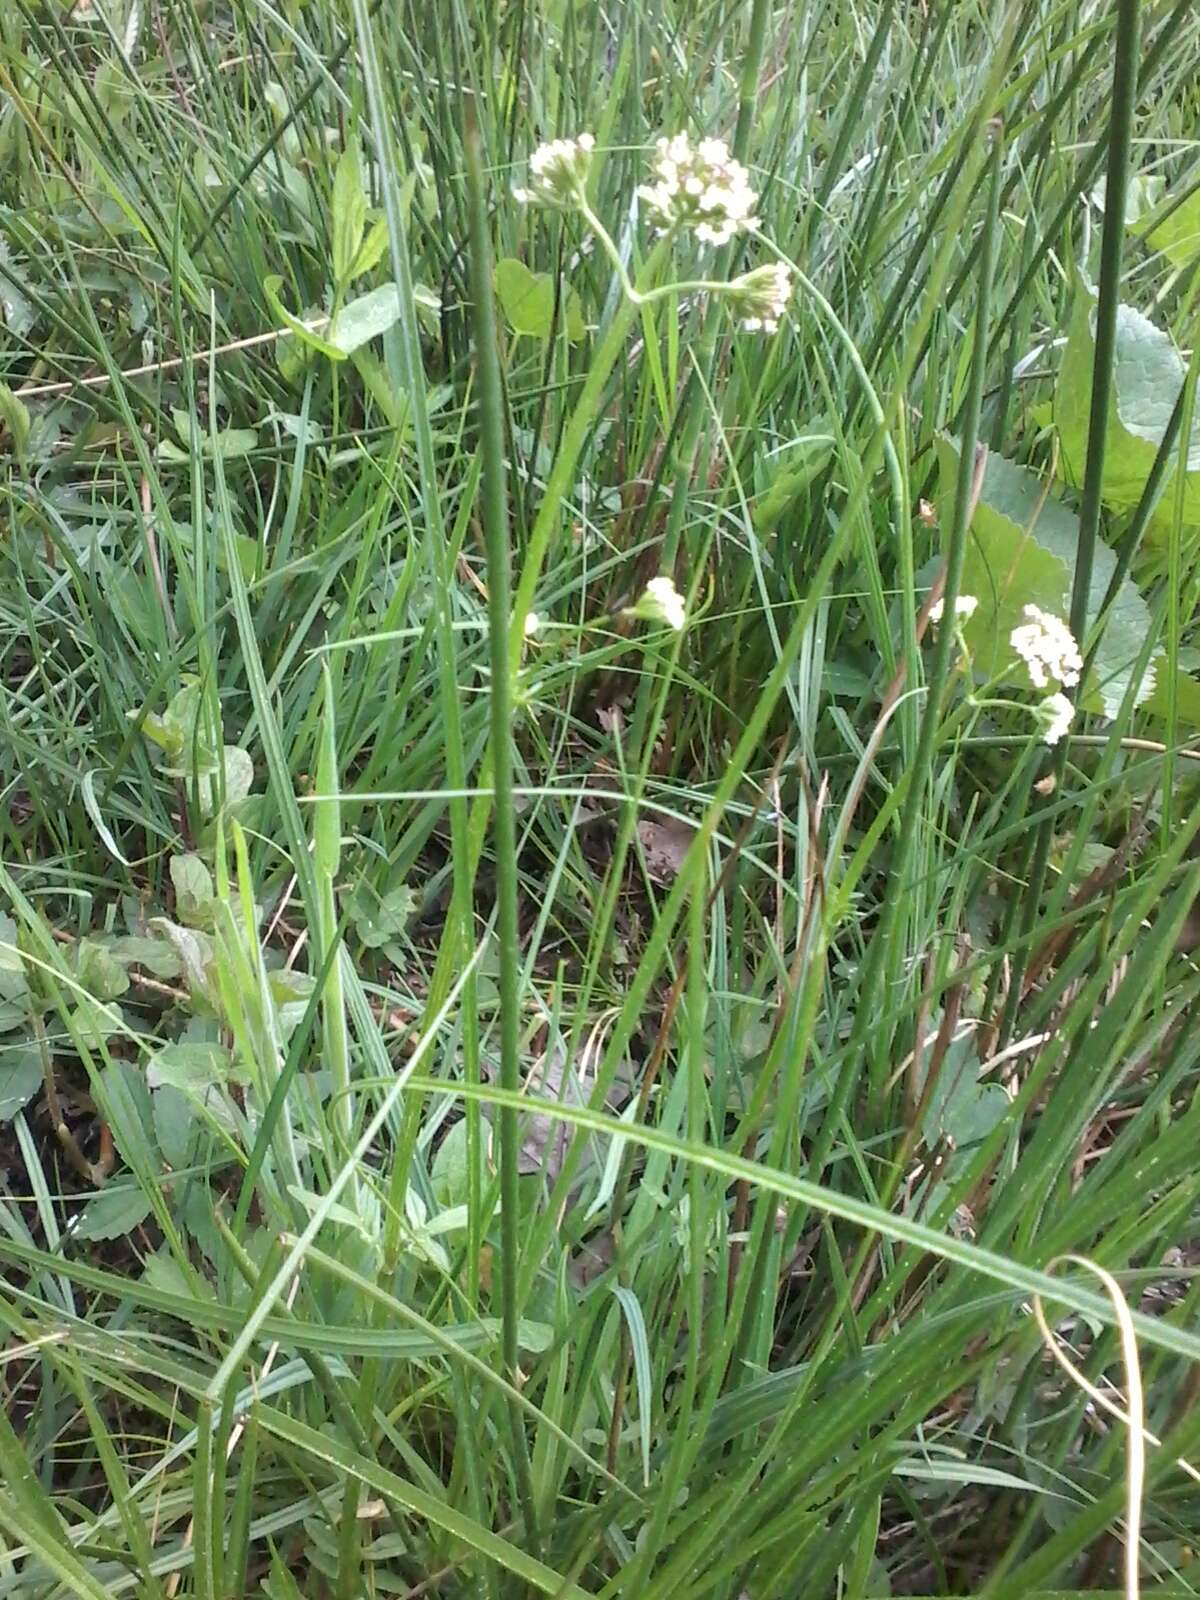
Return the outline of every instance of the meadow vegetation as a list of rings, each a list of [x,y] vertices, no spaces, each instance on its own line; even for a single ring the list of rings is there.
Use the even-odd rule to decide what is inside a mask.
[[[0,33],[0,1600],[450,1596],[753,1600],[1200,1590],[1200,1279],[1200,850],[1200,426],[1194,414],[1200,245],[1200,12],[1177,0],[7,0]]]

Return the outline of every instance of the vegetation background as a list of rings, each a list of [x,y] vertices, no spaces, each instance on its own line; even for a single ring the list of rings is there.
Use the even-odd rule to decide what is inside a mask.
[[[1,1596],[711,1596],[720,1600],[1049,1591],[1200,1586],[1197,1435],[1200,1065],[1194,930],[1200,437],[1193,420],[1200,215],[1200,17],[1190,0],[432,0],[10,0],[0,11],[0,894]],[[639,197],[660,133],[727,138],[759,195],[760,232],[705,251],[683,234],[656,244]],[[1008,637],[1029,602],[1070,620],[1089,660],[1070,736],[1047,749]],[[511,193],[540,142],[594,133],[586,196],[626,269],[658,297],[635,305],[580,211],[521,206]],[[743,331],[725,284],[779,252],[800,274],[777,333]],[[928,625],[942,583],[981,602],[965,630]],[[638,599],[665,574],[687,602],[677,629]],[[1119,1413],[1141,1389],[1148,1453]]]

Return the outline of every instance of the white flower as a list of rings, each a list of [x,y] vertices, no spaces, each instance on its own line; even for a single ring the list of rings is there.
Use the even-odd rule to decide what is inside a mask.
[[[518,202],[565,210],[573,209],[584,189],[595,141],[591,133],[583,133],[574,138],[557,139],[540,145],[529,159],[529,187],[514,186],[513,193]]]
[[[972,617],[979,604],[977,597],[964,594],[956,597],[955,604],[955,617],[965,623]],[[935,625],[940,624],[944,615],[944,599],[939,598],[930,609],[929,618],[930,622]]]
[[[1042,727],[1042,737],[1045,744],[1050,746],[1056,745],[1069,730],[1074,716],[1074,706],[1068,697],[1059,691],[1042,700],[1035,709],[1035,713]]]
[[[530,612],[525,615],[523,626],[523,633],[526,638],[535,638],[542,627],[542,620],[537,612]]]
[[[740,324],[743,330],[773,333],[778,330],[779,320],[785,313],[792,293],[794,269],[783,261],[754,269],[730,281],[728,291],[741,313]]]
[[[1063,620],[1031,604],[1024,607],[1025,624],[1013,630],[1010,636],[1011,647],[1025,663],[1034,688],[1045,689],[1056,683],[1062,686],[1073,686],[1079,682],[1083,663],[1077,644],[1068,626]]]
[[[685,132],[657,140],[654,183],[640,187],[637,193],[664,232],[679,227],[690,227],[700,242],[723,245],[741,231],[752,231],[759,226],[754,212],[757,196],[749,185],[747,170],[731,156],[724,141],[704,138],[695,148]]]
[[[633,607],[628,608],[630,614],[642,620],[662,623],[676,630],[680,630],[685,626],[686,618],[685,600],[676,590],[673,580],[668,576],[659,576],[649,581],[642,595]]]

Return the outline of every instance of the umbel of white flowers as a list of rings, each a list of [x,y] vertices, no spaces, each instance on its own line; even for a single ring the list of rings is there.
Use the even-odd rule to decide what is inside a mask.
[[[1068,697],[1060,691],[1047,697],[1040,702],[1035,712],[1042,729],[1042,739],[1047,746],[1054,746],[1069,731],[1074,715],[1074,706]]]
[[[1083,661],[1077,644],[1066,622],[1034,605],[1026,605],[1024,609],[1025,623],[1011,632],[1010,641],[1015,652],[1025,663],[1034,688],[1046,689],[1055,684],[1066,688],[1078,684],[1083,668]]]
[[[724,140],[703,138],[695,147],[686,133],[656,141],[655,182],[638,188],[638,195],[662,231],[688,226],[700,242],[720,246],[740,232],[756,230],[759,224],[754,212],[758,197],[750,187],[747,170],[732,157]]]
[[[664,624],[676,630],[682,630],[686,622],[686,610],[684,597],[677,591],[671,576],[658,576],[648,582],[644,591],[635,604],[627,609],[627,614],[641,620]]]

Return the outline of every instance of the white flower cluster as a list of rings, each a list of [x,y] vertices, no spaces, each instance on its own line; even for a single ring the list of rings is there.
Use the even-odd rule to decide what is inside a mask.
[[[971,618],[979,604],[977,597],[964,594],[956,597],[955,604],[955,617],[965,623]],[[944,599],[939,598],[930,609],[929,619],[932,624],[937,625],[942,622],[945,609]]]
[[[561,138],[540,145],[530,158],[529,167],[530,182],[528,187],[514,187],[513,195],[520,203],[541,205],[557,209],[572,209],[583,191],[595,142],[591,133],[583,133],[574,138]]]
[[[728,291],[740,313],[740,326],[747,331],[775,332],[790,300],[793,287],[794,270],[788,263],[778,262],[754,269],[730,281]]]
[[[1011,631],[1010,640],[1012,648],[1025,663],[1034,688],[1047,689],[1054,683],[1066,687],[1078,684],[1083,668],[1083,661],[1075,639],[1066,623],[1060,618],[1046,612],[1033,604],[1024,607],[1025,624]]]
[[[1047,746],[1054,746],[1069,731],[1074,715],[1074,706],[1068,697],[1060,691],[1045,698],[1036,709],[1036,714],[1042,727],[1042,739]]]
[[[665,624],[675,630],[682,630],[686,621],[686,609],[684,597],[678,592],[671,577],[663,575],[651,579],[636,604],[629,609],[630,614],[643,620]]]
[[[724,140],[703,138],[695,147],[685,133],[657,140],[655,166],[656,182],[639,188],[638,194],[664,231],[688,226],[699,241],[719,247],[740,232],[755,230],[759,224],[754,212],[757,196],[749,186],[747,170],[732,157]]]

